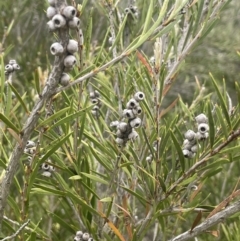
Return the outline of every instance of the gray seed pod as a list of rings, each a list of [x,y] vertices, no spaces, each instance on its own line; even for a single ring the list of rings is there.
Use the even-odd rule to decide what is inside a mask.
[[[205,123],[202,123],[198,125],[198,133],[199,131],[202,135],[203,134],[209,131],[209,125]]]
[[[65,27],[66,23],[66,22],[65,18],[61,15],[60,14],[56,14],[52,19],[53,22],[55,27],[57,28],[61,28]]]
[[[82,238],[84,241],[87,241],[90,237],[89,233],[83,233]]]
[[[92,93],[91,91],[89,95],[91,99],[92,99],[96,98],[95,93],[93,90]]]
[[[120,138],[116,138],[115,140],[118,145],[120,146],[124,144],[124,139]]]
[[[29,140],[28,142],[27,140],[26,147],[27,148],[29,148],[37,146],[36,145],[34,141]]]
[[[54,166],[50,166],[49,171],[51,172],[55,172],[55,167]]]
[[[47,9],[46,14],[49,19],[52,19],[57,13],[56,9],[54,8],[56,7],[49,6]]]
[[[47,171],[44,171],[42,174],[42,176],[49,177],[51,177],[52,173],[51,175],[51,172]]]
[[[138,134],[135,130],[131,130],[133,131],[128,135],[128,139],[130,140],[134,140],[138,138],[139,135]]]
[[[206,115],[202,113],[200,114],[199,115],[195,117],[196,122],[199,124],[203,123],[207,123],[208,121],[208,119]]]
[[[55,0],[48,0],[49,5],[54,7],[55,5]]]
[[[73,17],[75,17],[77,12],[75,8],[72,6],[67,6],[62,10],[62,14],[68,19],[73,19]]]
[[[196,135],[196,139],[199,140],[204,140],[208,138],[209,134],[208,132],[203,133],[203,134],[199,132],[197,132]]]
[[[93,104],[98,104],[99,103],[99,99],[95,98],[92,98],[91,101]]]
[[[28,156],[27,159],[29,163],[31,163],[33,159],[33,157],[32,156]]]
[[[116,135],[118,138],[124,139],[126,136],[126,134],[125,133],[120,131],[121,130],[117,130]]]
[[[117,125],[118,130],[120,130],[122,132],[126,132],[128,128],[128,124],[124,122],[120,122],[118,126]]]
[[[15,63],[12,65],[14,70],[19,70],[20,68],[20,66],[16,63]]]
[[[78,51],[78,42],[72,39],[70,39],[68,44],[67,47],[67,51],[71,54],[73,54]]]
[[[82,237],[83,233],[82,231],[77,231],[76,236],[80,238]]]
[[[124,10],[125,14],[127,14],[131,11],[130,10],[129,8],[125,8]]]
[[[195,154],[196,153],[194,153],[190,151],[189,150],[189,154],[188,158],[194,158]]]
[[[47,24],[49,31],[55,31],[56,29],[56,28],[53,21],[51,20],[47,22]]]
[[[183,152],[184,157],[188,157],[190,152],[189,150],[184,149],[182,150]]]
[[[93,107],[93,110],[98,111],[99,111],[99,105],[98,107],[97,105]]]
[[[94,239],[93,238],[89,238],[88,241],[93,241]]]
[[[126,105],[127,109],[132,109],[137,107],[138,105],[139,107],[139,103],[136,101],[137,100],[133,98],[129,100]]]
[[[76,59],[75,56],[71,55],[69,55],[65,57],[64,62],[64,66],[68,68],[69,68],[73,67],[76,63]]]
[[[50,169],[50,165],[46,163],[44,163],[41,165],[41,169],[45,171],[49,171]]]
[[[16,60],[11,60],[10,59],[9,64],[12,65],[17,63]]]
[[[139,92],[135,93],[134,97],[136,101],[142,101],[145,97],[145,96],[143,92]]]
[[[190,130],[188,130],[184,135],[186,139],[190,141],[193,140],[194,140],[196,133],[194,131]]]
[[[27,151],[27,153],[32,155],[33,154],[36,152],[36,147],[31,147],[33,148],[28,148]],[[26,151],[26,148],[25,149]]]
[[[110,127],[117,127],[119,125],[119,121],[114,121],[110,123]]]
[[[99,110],[91,110],[92,115],[95,117],[99,117],[100,115]]]
[[[70,76],[66,73],[62,73],[59,83],[63,86],[67,86],[69,84],[70,80]]]
[[[142,112],[142,110],[140,106],[138,106],[132,110],[135,116],[136,115],[140,115]]]
[[[137,12],[138,9],[137,6],[130,6],[130,9],[133,14]]]
[[[146,159],[147,162],[151,162],[153,158],[152,158],[151,154],[150,156],[147,156]]]
[[[52,55],[56,55],[57,56],[61,55],[64,51],[64,49],[62,45],[60,43],[56,42],[52,44],[50,48],[50,51]]]
[[[141,126],[141,119],[137,117],[137,118],[134,119],[130,121],[130,126],[133,128],[137,128]]]
[[[80,19],[78,17],[74,17],[72,20],[68,21],[68,27],[72,29],[75,29],[79,27],[80,25]]]
[[[186,138],[183,143],[183,149],[185,149],[190,151],[193,145],[192,143],[189,142]],[[194,143],[195,144],[195,143]]]
[[[94,92],[96,98],[100,98],[100,94],[96,89]]]
[[[13,66],[11,64],[7,64],[5,67],[6,72],[9,73],[13,72],[14,70]]]
[[[113,42],[113,37],[111,37],[113,36],[109,37],[108,41],[110,45],[111,44],[112,46]]]
[[[74,237],[74,241],[81,241],[82,239],[80,237],[76,236]]]
[[[196,153],[197,153],[197,152],[199,149],[199,145],[195,145],[191,147],[191,152]]]
[[[132,110],[130,109],[124,109],[123,112],[123,116],[129,118],[129,119],[133,119],[135,116]]]

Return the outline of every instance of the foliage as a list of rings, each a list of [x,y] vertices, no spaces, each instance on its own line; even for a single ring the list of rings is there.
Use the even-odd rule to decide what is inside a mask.
[[[97,1],[84,0],[78,7],[84,39],[84,44],[77,55],[78,65],[70,72],[72,81],[65,87],[58,87],[39,113],[34,113],[50,74],[54,72],[54,60],[49,54],[49,46],[59,38],[57,34],[47,33],[45,12],[48,4],[43,2],[31,4],[29,0],[17,1],[15,8],[11,11],[7,2],[2,3],[5,17],[1,27],[8,26],[1,44],[1,96],[0,109],[1,138],[0,153],[1,181],[6,180],[15,149],[24,149],[26,143],[22,142],[31,114],[39,115],[30,138],[37,144],[35,153],[23,154],[19,162],[19,168],[13,180],[4,213],[1,237],[11,236],[21,227],[20,232],[16,234],[19,240],[72,240],[78,230],[89,232],[95,240],[169,240],[188,230],[193,231],[198,224],[221,211],[238,195],[239,145],[239,107],[232,104],[232,99],[240,101],[240,86],[235,82],[234,91],[229,91],[227,81],[215,79],[214,75],[204,72],[206,86],[200,81],[194,68],[189,75],[195,77],[194,87],[186,81],[182,81],[182,73],[186,73],[184,62],[191,51],[202,43],[214,28],[216,22],[228,6],[229,1],[210,0],[186,1],[171,0],[159,1],[154,0],[146,1]],[[116,130],[110,126],[111,121],[124,120],[122,114],[128,101],[138,91],[144,92],[145,98],[140,104],[142,111],[142,125],[137,131],[139,136],[137,140],[127,142],[126,146],[119,147],[116,143]],[[208,140],[203,141],[195,157],[191,159],[183,158],[182,147],[185,132],[190,129],[196,130],[195,117],[201,113],[207,114],[210,128]],[[239,217],[235,213],[224,223],[218,225],[198,236],[198,240],[238,240],[240,236],[238,227]],[[19,54],[17,61],[22,68],[13,78],[12,84],[4,73],[4,67],[15,52]],[[100,94],[100,115],[95,115],[90,96],[96,89]],[[45,162],[57,169],[49,177],[43,176],[39,169]],[[170,89],[175,82],[181,95],[171,97]],[[15,36],[18,42],[16,46],[8,45],[9,36]],[[29,33],[27,27],[35,23],[37,27]],[[193,99],[186,102],[185,94],[190,92]],[[70,31],[71,36],[78,40],[76,31]],[[131,12],[131,4],[135,4],[138,8]]]

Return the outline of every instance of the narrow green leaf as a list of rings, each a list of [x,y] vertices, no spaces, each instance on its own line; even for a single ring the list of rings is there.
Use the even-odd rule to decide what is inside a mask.
[[[218,168],[208,170],[208,172],[207,170],[205,174],[204,172],[204,178],[211,178],[209,177],[214,176],[220,172],[222,172],[223,167],[222,169],[222,167],[218,167]]]
[[[97,210],[92,207],[84,200],[78,196],[77,196],[74,194],[73,193],[70,189],[68,192],[67,190],[67,196],[69,197],[75,202],[79,204],[85,209],[92,213],[98,215],[96,216],[100,216],[100,215],[97,211]]]
[[[6,116],[1,113],[0,114],[0,120],[2,120],[8,127],[12,129],[17,133],[21,132],[18,130],[18,129]]]
[[[69,180],[81,180],[82,179],[79,175],[76,175],[69,177]]]
[[[112,202],[113,200],[113,198],[111,197],[106,197],[99,200],[101,202]]]
[[[170,130],[171,134],[171,137],[173,141],[175,147],[178,154],[179,159],[182,170],[184,173],[185,167],[185,162],[183,152],[179,143],[179,142],[172,131],[173,130]]]
[[[75,233],[75,229],[73,227],[73,223],[72,226],[69,224],[69,221],[67,222],[64,220],[59,216],[54,213],[49,212],[49,214],[53,219],[55,222],[53,223],[58,223],[62,226],[60,227],[64,227],[65,230],[70,232],[71,233]]]
[[[220,151],[221,154],[226,153],[232,153],[232,155],[235,151],[239,152],[240,148],[240,145],[238,145],[236,146],[224,149]]]
[[[52,129],[54,129],[56,127],[65,123],[69,123],[69,121],[73,121],[74,119],[87,111],[93,107],[92,105],[88,107],[80,110],[77,112],[67,116],[58,121],[52,125],[50,126],[49,131]]]
[[[28,109],[23,100],[16,89],[15,90],[14,86],[9,83],[7,84],[9,85],[11,89],[14,93],[16,96],[16,97],[26,112],[28,115],[29,113]]]
[[[209,130],[209,137],[211,149],[213,148],[215,136],[215,124],[213,119],[212,110],[210,103],[208,105],[208,114]]]
[[[194,175],[186,179],[179,184],[180,186],[184,186],[196,180],[197,176],[196,172]]]
[[[41,157],[40,162],[41,163],[42,163],[48,159],[51,155],[55,153],[55,151],[63,145],[68,139],[72,134],[73,133],[69,133],[69,134],[65,136],[61,139],[60,139],[55,143],[57,144],[51,145],[51,149],[44,155]]]
[[[197,31],[199,27],[200,26],[201,26],[200,22],[203,14],[204,1],[198,1],[199,5],[198,3],[198,10],[196,14],[197,15],[194,22],[194,27],[192,32],[192,36],[195,36]]]
[[[52,122],[63,115],[64,114],[65,114],[69,111],[70,107],[66,107],[66,108],[60,110],[52,115],[48,118],[42,121],[36,128],[37,129],[48,124]]]
[[[150,0],[150,3],[148,0],[148,10],[145,20],[143,28],[142,34],[145,34],[149,28],[149,26],[152,20],[153,10],[153,5],[154,7],[153,0]]]
[[[122,188],[134,196],[139,200],[142,200],[144,203],[144,207],[146,203],[150,203],[144,198],[144,195],[141,195],[128,188],[124,186],[121,186]]]
[[[102,183],[106,185],[109,185],[109,182],[105,180],[103,180],[103,179],[91,174],[87,173],[81,172],[82,175],[87,177],[92,180],[96,182]]]
[[[219,108],[219,106],[215,106],[215,111],[217,116],[220,123],[221,130],[222,130],[226,139],[227,139],[229,134],[227,126],[227,122],[226,124],[225,119],[223,119],[223,116],[222,109]]]
[[[219,86],[211,73],[210,72],[210,76],[212,80],[212,82],[218,96],[221,107],[222,107],[223,113],[230,128],[231,128],[231,124],[230,117],[228,111],[227,106],[221,93],[218,86]]]
[[[41,92],[40,87],[39,77],[39,73],[38,69],[39,68],[35,69],[34,74],[34,79],[36,90],[38,94],[38,96]]]
[[[35,194],[50,195],[63,196],[65,195],[59,195],[58,193],[54,192],[53,192],[50,190],[45,190],[41,188],[32,188],[31,191],[31,193]]]
[[[92,18],[93,8],[91,8],[89,12],[88,10],[88,19],[86,32],[85,37],[85,42],[86,48],[84,49],[86,49],[85,53],[86,55],[86,59],[90,58],[89,57],[90,49],[91,45],[92,29]]]

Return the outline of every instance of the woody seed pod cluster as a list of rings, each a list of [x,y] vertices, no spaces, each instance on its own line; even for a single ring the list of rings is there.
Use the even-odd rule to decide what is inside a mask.
[[[20,68],[21,67],[17,64],[16,60],[10,60],[9,62],[5,67],[5,74],[7,75],[14,72],[15,71],[19,70]]]
[[[42,166],[41,164],[39,169],[41,173],[41,174],[46,177],[51,177],[52,173],[55,172],[55,167],[49,164],[50,163],[52,162],[49,160],[48,159],[48,163],[43,163]]]
[[[138,16],[139,15],[137,6],[130,5],[129,7],[125,8],[124,13],[125,11],[126,16],[128,14],[132,14],[136,19]]]
[[[140,127],[142,122],[140,118],[138,117],[142,112],[139,102],[143,100],[145,96],[143,92],[137,92],[134,96],[134,97],[129,100],[126,105],[126,109],[123,110],[123,116],[127,121],[128,122],[120,121],[114,121],[110,123],[110,127],[116,127],[117,131],[116,134],[117,138],[115,140],[119,147],[120,146],[125,146],[128,140],[132,140],[134,141],[137,137],[138,139],[138,134],[135,130],[135,129]]]
[[[59,11],[56,7],[55,5],[55,1],[53,1],[49,0],[49,6],[46,12],[47,17],[50,19],[47,24],[50,31],[55,31],[59,29],[68,28],[75,29],[79,28],[80,24],[80,20],[77,16],[76,18],[77,12],[77,10],[72,6],[66,6]],[[72,39],[70,39],[66,47],[66,49],[62,44],[57,42],[52,44],[50,48],[50,51],[53,55],[58,56],[67,55],[64,59],[64,64],[65,68],[64,71],[67,72],[72,70],[77,61],[74,55],[78,50],[78,42]],[[70,80],[66,80],[66,74],[63,81],[62,79],[59,81],[61,85],[66,86]]]
[[[81,231],[77,231],[75,237],[74,236],[74,241],[94,241],[94,240],[91,236],[90,238],[90,234],[86,232]]]
[[[101,102],[100,99],[100,93],[96,90],[91,92],[90,93],[90,99],[92,103],[93,104],[95,105],[91,111],[91,113],[92,113],[94,117],[99,117],[100,113]]]
[[[29,166],[32,164],[33,156],[36,152],[36,143],[34,141],[30,140],[28,142],[27,140],[26,146],[24,150],[24,153],[28,154],[27,162],[24,163]],[[48,163],[44,163],[40,165],[39,170],[43,176],[50,177],[55,170],[55,167],[49,164],[52,161],[48,160]]]
[[[197,123],[198,127],[198,131],[195,133],[194,131],[190,130],[187,131],[184,136],[185,136],[185,139],[183,143],[183,147],[182,149],[184,157],[189,158],[190,158],[194,157],[200,147],[201,146],[197,143],[200,141],[207,139],[209,135],[208,132],[209,130],[208,119],[205,114],[201,114],[197,116],[196,115],[195,119]]]

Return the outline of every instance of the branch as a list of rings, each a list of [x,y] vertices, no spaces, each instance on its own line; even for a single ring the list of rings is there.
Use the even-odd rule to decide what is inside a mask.
[[[228,207],[222,211],[207,219],[204,222],[197,226],[191,231],[190,230],[185,232],[170,240],[168,241],[182,241],[189,240],[193,238],[202,233],[211,227],[223,221],[227,218],[240,211],[240,201],[237,201],[232,205]]]
[[[27,142],[30,138],[39,119],[41,111],[47,101],[55,94],[57,86],[58,86],[59,80],[64,69],[64,59],[67,55],[63,55],[59,57],[56,57],[54,63],[53,68],[48,78],[45,86],[40,97],[40,99],[35,105],[32,111],[25,124],[23,129],[20,134],[21,142],[16,145],[10,158],[10,160],[5,172],[5,175],[1,183],[0,192],[0,232],[2,223],[4,210],[7,202],[7,197],[8,197],[11,184],[19,166],[19,160],[22,155]],[[62,45],[66,48],[69,41],[69,35],[67,29],[62,29],[58,31],[59,39]],[[56,3],[56,7],[60,10],[66,4],[64,0],[57,0]]]
[[[167,194],[167,196],[184,180],[191,174],[195,172],[196,169],[202,165],[211,157],[217,154],[225,147],[234,140],[238,138],[240,135],[240,129],[238,129],[229,136],[228,139],[213,150],[207,155],[199,161],[196,163],[174,183],[170,189]]]
[[[28,219],[28,221],[23,224],[13,235],[5,237],[5,238],[0,240],[1,241],[3,241],[11,239],[16,237],[21,231],[22,230],[26,227],[24,226],[27,226],[30,221],[30,219]]]
[[[68,86],[62,87],[56,89],[55,94],[56,94],[63,91],[68,89],[73,86],[87,79],[92,77],[98,73],[105,70],[109,67],[110,67],[117,62],[118,62],[130,54],[129,52],[123,52],[122,54],[114,58],[110,61],[98,68],[97,68],[89,73],[79,78],[74,81],[70,82]]]

